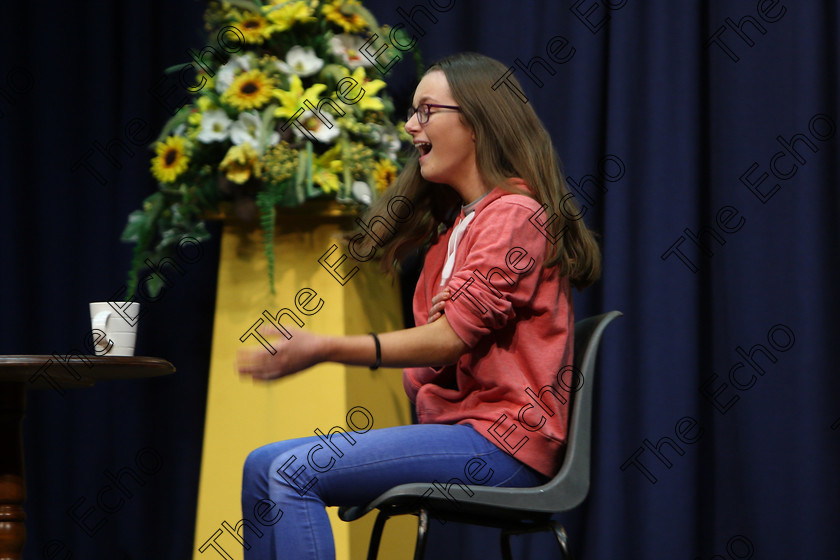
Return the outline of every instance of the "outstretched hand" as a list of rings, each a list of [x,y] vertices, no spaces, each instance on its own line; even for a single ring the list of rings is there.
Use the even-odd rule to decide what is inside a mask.
[[[301,330],[288,330],[292,334],[292,339],[287,339],[271,327],[264,329],[260,327],[259,332],[266,338],[274,353],[261,345],[240,348],[237,352],[236,367],[241,376],[248,375],[255,379],[261,379],[265,380],[278,378],[295,373],[313,366],[323,361],[324,351],[324,337]]]

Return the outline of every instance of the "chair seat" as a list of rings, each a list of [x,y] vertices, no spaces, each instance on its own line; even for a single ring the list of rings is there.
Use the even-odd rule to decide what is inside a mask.
[[[347,506],[339,508],[339,519],[348,522],[354,521],[377,509],[386,512],[390,518],[397,515],[416,514],[422,509],[426,509],[433,518],[448,521],[460,522],[495,527],[509,526],[516,521],[523,521],[525,525],[544,521],[550,518],[552,514],[548,512],[542,513],[526,510],[497,507],[489,507],[467,502],[461,507],[457,509],[451,509],[451,502],[443,498],[439,500],[425,499],[420,505],[416,496],[410,497],[397,497],[379,503],[375,506],[369,504],[365,506]]]
[[[394,515],[415,513],[424,507],[432,513],[433,517],[442,518],[450,514],[472,515],[491,518],[512,519],[542,519],[556,513],[574,508],[584,499],[585,495],[579,492],[576,497],[570,496],[568,492],[561,496],[555,488],[552,492],[551,482],[538,487],[526,488],[492,487],[470,485],[466,486],[474,493],[470,496],[459,493],[453,500],[437,493],[424,497],[431,486],[427,483],[412,483],[397,486],[388,490],[366,505],[362,506],[346,506],[339,508],[339,517],[344,521],[353,521],[376,509],[388,509]]]

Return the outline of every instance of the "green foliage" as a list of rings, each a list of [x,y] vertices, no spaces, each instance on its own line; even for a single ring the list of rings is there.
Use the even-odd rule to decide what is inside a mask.
[[[269,189],[257,193],[256,198],[256,204],[260,214],[260,223],[263,230],[264,246],[264,251],[267,261],[270,290],[272,294],[275,294],[275,272],[274,243],[276,219],[276,207],[280,202],[282,198],[282,189],[278,184],[273,184]]]
[[[199,188],[182,185],[178,191],[160,191],[152,194],[144,201],[142,210],[136,210],[129,215],[127,224],[121,236],[121,241],[135,243],[132,260],[128,276],[126,298],[129,299],[137,293],[140,272],[150,263],[155,266],[166,258],[176,259],[178,246],[184,238],[191,238],[202,243],[211,237],[203,221],[198,218],[202,208],[196,201],[197,197],[204,196]],[[149,298],[156,298],[163,286],[160,275],[150,275],[145,283]]]

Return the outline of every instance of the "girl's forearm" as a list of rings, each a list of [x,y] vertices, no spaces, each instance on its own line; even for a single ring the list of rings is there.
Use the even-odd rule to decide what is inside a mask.
[[[455,363],[460,356],[466,351],[467,347],[450,326],[445,315],[432,323],[408,329],[378,334],[381,350],[381,367],[392,367],[396,368],[429,366],[434,367]],[[351,365],[372,366],[376,360],[375,339],[369,335],[356,335],[358,336],[324,337],[324,360]]]

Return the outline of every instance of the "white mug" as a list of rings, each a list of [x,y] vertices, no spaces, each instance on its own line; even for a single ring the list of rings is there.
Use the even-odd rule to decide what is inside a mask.
[[[135,346],[137,326],[137,320],[139,316],[139,302],[94,302],[89,304],[93,332],[101,332],[105,335],[95,339],[95,355],[124,356],[133,356]]]

